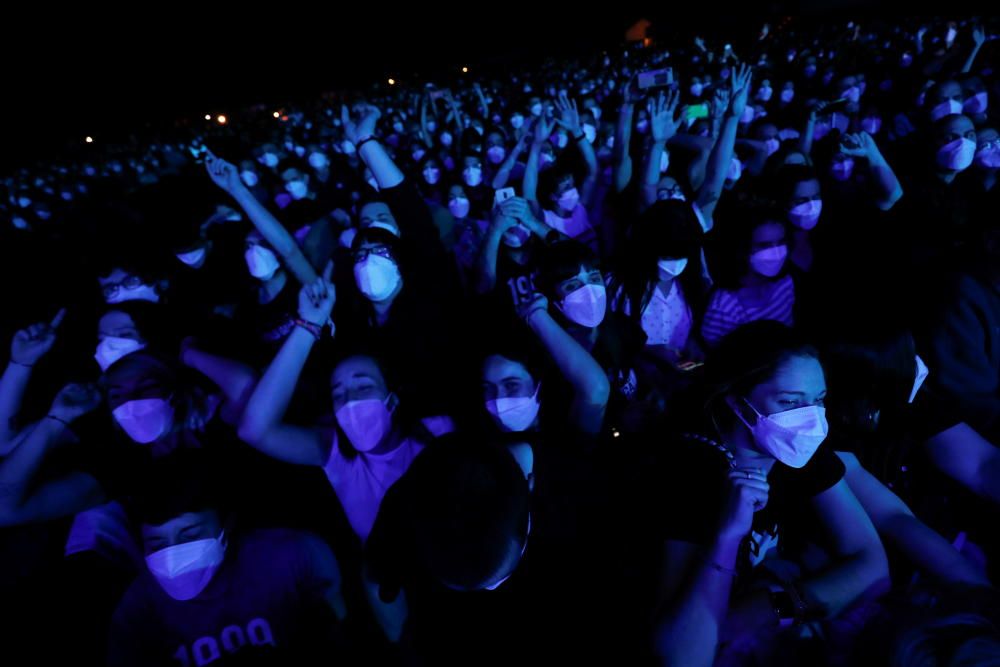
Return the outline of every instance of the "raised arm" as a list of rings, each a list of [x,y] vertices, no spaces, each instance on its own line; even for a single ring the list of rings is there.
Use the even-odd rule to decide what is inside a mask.
[[[518,139],[513,148],[507,156],[494,177],[492,184],[494,190],[500,189],[506,186],[510,177],[510,173],[527,146],[529,141],[529,136],[526,132]]]
[[[284,263],[300,283],[307,284],[316,280],[316,273],[299,247],[294,238],[268,210],[256,199],[242,182],[235,166],[215,156],[209,151],[205,161],[207,171],[213,182],[230,195],[244,211],[255,227],[281,258]]]
[[[969,425],[963,422],[951,427],[927,440],[925,444],[925,451],[936,467],[957,482],[981,497],[994,503],[1000,505],[1000,448],[985,439]]]
[[[526,163],[522,186],[523,196],[537,212],[540,208],[537,196],[537,189],[539,166],[539,156],[541,148],[550,137],[555,123],[548,120],[543,115],[535,121],[533,132],[533,139]]]
[[[65,310],[61,309],[50,323],[37,323],[15,333],[11,343],[10,357],[6,368],[0,379],[0,457],[6,455],[23,436],[17,429],[17,419],[26,389],[34,367],[43,356],[50,350],[56,339],[56,332],[65,315]]]
[[[379,109],[371,105],[364,105],[360,109],[362,115],[356,123],[351,117],[346,106],[342,106],[342,124],[346,137],[358,147],[358,154],[373,174],[381,190],[398,186],[404,179],[404,174],[394,162],[380,142],[376,140],[367,140],[374,137],[376,124],[381,114]]]
[[[421,139],[427,148],[433,148],[433,143],[432,134],[428,129],[428,109],[430,105],[429,98],[426,93],[421,97],[420,110]]]
[[[973,45],[971,50],[960,71],[964,73],[971,71],[976,58],[986,40],[986,36],[985,29],[980,25],[975,25],[972,30],[972,35]]]
[[[870,176],[873,187],[873,194],[875,203],[881,211],[889,211],[902,196],[903,191],[900,183],[894,172],[882,154],[873,138],[866,132],[862,131],[858,133],[845,135],[840,146],[841,152],[852,157],[863,157],[867,162]]]
[[[705,180],[698,192],[696,202],[705,220],[706,231],[712,228],[714,211],[722,192],[726,176],[733,158],[738,122],[745,108],[752,80],[752,69],[742,64],[738,71],[733,70],[730,91],[721,90],[716,92],[718,100],[713,100],[713,104],[724,105],[726,109],[723,113],[719,133],[709,157]]]
[[[489,105],[478,82],[473,84],[473,88],[480,106],[480,112],[483,119],[490,119],[489,109]]]
[[[649,123],[651,140],[645,159],[643,186],[641,195],[643,208],[647,208],[655,202],[657,197],[656,189],[660,179],[660,162],[662,153],[666,148],[667,142],[676,134],[679,124],[676,113],[680,97],[678,91],[669,91],[665,96],[662,92],[647,102],[647,109],[650,119]]]
[[[636,86],[635,76],[624,89],[624,96],[622,105],[619,111],[615,132],[612,158],[613,164],[613,183],[616,192],[622,192],[628,185],[632,177],[632,163],[630,151],[631,136],[635,105],[642,100],[642,95]]]
[[[311,329],[320,330],[327,323],[335,301],[335,288],[330,281],[333,267],[329,261],[321,277],[313,283],[302,287],[299,293],[299,318],[311,326],[297,325],[289,335],[251,395],[239,426],[239,436],[251,446],[268,455],[289,463],[320,466],[324,464],[328,444],[324,440],[320,430],[287,424],[282,421],[304,365],[317,338]]]
[[[183,364],[199,372],[212,380],[223,394],[225,401],[221,407],[220,414],[226,423],[234,426],[238,424],[259,375],[253,368],[242,362],[208,353],[193,346],[187,339],[182,344],[180,359]]]
[[[0,461],[0,525],[14,525],[71,515],[98,503],[103,496],[95,479],[83,473],[74,473],[45,484],[37,485],[38,473],[56,445],[76,436],[66,432],[73,421],[96,408],[101,403],[101,395],[95,386],[71,384],[60,390],[46,416],[31,428],[24,439],[11,453]]]
[[[556,105],[561,117],[557,122],[569,132],[581,154],[587,169],[580,191],[581,201],[586,208],[591,206],[598,174],[598,165],[595,153],[592,146],[583,133],[576,101],[569,99],[567,95],[564,93],[559,95]]]
[[[570,420],[580,432],[591,435],[598,435],[603,424],[605,411],[610,394],[610,386],[606,373],[587,351],[554,320],[548,312],[548,303],[544,296],[536,295],[532,302],[519,307],[520,313],[531,330],[538,338],[563,376],[573,388],[573,399],[569,414]]]

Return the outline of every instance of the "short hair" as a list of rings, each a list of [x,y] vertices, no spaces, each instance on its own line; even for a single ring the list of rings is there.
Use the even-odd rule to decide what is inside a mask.
[[[600,268],[600,262],[596,254],[586,245],[574,240],[562,240],[545,247],[539,258],[538,287],[543,294],[550,299],[554,298],[556,285],[560,282],[576,276],[582,267],[591,270]]]

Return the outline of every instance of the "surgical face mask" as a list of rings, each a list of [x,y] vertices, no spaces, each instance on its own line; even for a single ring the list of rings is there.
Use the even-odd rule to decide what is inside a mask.
[[[353,143],[348,140],[345,140],[340,144],[341,150],[344,154],[349,156],[356,154],[357,148]]]
[[[560,149],[565,148],[568,144],[568,134],[560,132],[555,135],[555,143]]]
[[[675,278],[683,273],[688,263],[688,258],[683,258],[679,259],[661,259],[657,262],[659,274],[661,280],[667,280]]]
[[[521,432],[526,430],[534,423],[540,409],[540,404],[537,398],[540,384],[531,397],[514,397],[500,398],[486,402],[486,409],[501,426],[503,430],[510,432]]]
[[[729,169],[727,173],[727,180],[734,182],[738,181],[742,174],[742,164],[737,157],[733,157],[731,161]]]
[[[599,107],[595,106],[588,107],[588,109],[593,116],[595,120],[600,120],[602,111]]]
[[[743,124],[748,124],[753,121],[755,112],[753,107],[748,104],[745,108],[740,118],[739,122]]]
[[[392,124],[393,131],[398,134],[402,133],[404,129],[403,123],[398,121],[397,121]]]
[[[260,245],[253,245],[245,251],[244,256],[250,275],[262,281],[270,280],[275,274],[280,266],[280,263],[272,251]]]
[[[145,284],[141,284],[133,288],[119,287],[118,291],[111,297],[106,298],[106,303],[112,304],[136,300],[148,301],[155,303],[159,302],[160,297],[153,286]]]
[[[411,155],[414,161],[418,162],[425,156],[426,152],[424,149],[418,148],[413,151]]]
[[[335,414],[338,424],[354,448],[360,452],[368,452],[374,449],[391,430],[392,414],[387,405],[391,394],[384,399],[367,399],[350,401],[337,410]]]
[[[439,182],[440,178],[440,169],[431,167],[423,169],[423,174],[425,181],[429,184],[433,185]]]
[[[964,112],[968,114],[979,114],[985,112],[988,106],[988,95],[986,91],[982,91],[965,100],[963,107]]]
[[[329,160],[325,154],[319,152],[310,153],[308,160],[309,164],[316,170],[323,169],[328,166]]]
[[[538,166],[543,167],[548,164],[554,163],[556,159],[553,153],[543,152],[538,154]]]
[[[174,415],[174,409],[168,400],[160,398],[152,398],[128,401],[115,408],[112,413],[117,422],[130,438],[137,443],[146,444],[153,442],[168,432],[173,423]]]
[[[366,258],[354,265],[354,276],[357,287],[370,301],[379,302],[388,298],[397,288],[401,280],[398,267],[393,260],[370,253]]]
[[[454,217],[461,219],[465,218],[468,214],[470,209],[470,202],[468,198],[462,197],[450,199],[448,206],[449,210]]]
[[[856,104],[859,100],[861,95],[861,90],[859,86],[851,86],[843,93],[843,97],[847,99],[848,102]]]
[[[520,129],[524,123],[524,118],[521,114],[516,114],[511,117],[510,122],[512,127],[516,129]]]
[[[94,357],[103,372],[121,358],[131,353],[146,348],[145,344],[129,338],[114,337],[108,336],[98,343]]]
[[[987,169],[995,169],[1000,168],[1000,144],[994,142],[976,152],[975,161],[979,167]]]
[[[637,131],[644,134],[648,131],[649,123],[647,119],[643,119],[636,122],[636,127]]]
[[[877,117],[866,117],[861,119],[860,123],[861,129],[871,135],[877,134],[881,128],[882,122],[881,118]]]
[[[961,102],[951,99],[943,102],[934,107],[930,113],[932,120],[936,121],[945,116],[955,114],[961,114],[963,110],[963,106]]]
[[[959,172],[968,168],[971,164],[975,156],[976,150],[976,145],[975,141],[964,137],[955,140],[941,147],[937,154],[937,161],[940,166],[946,169]]]
[[[443,132],[440,136],[440,141],[443,146],[448,147],[452,145],[453,141],[453,137],[450,132]]]
[[[751,268],[759,274],[766,277],[773,277],[780,273],[787,256],[787,245],[782,245],[763,249],[751,254],[749,261]]]
[[[798,468],[805,466],[825,439],[828,432],[828,425],[825,414],[825,408],[817,406],[806,406],[765,416],[760,414],[745,398],[744,401],[758,417],[754,425],[747,424],[740,411],[736,411],[737,416],[749,429],[758,448],[789,467]]]
[[[520,223],[517,224],[503,233],[502,239],[503,243],[509,247],[514,248],[519,248],[523,246],[530,237],[530,230]]]
[[[223,531],[218,538],[209,538],[170,546],[155,552],[146,557],[147,567],[167,594],[174,599],[180,601],[190,600],[202,592],[211,580],[223,561],[225,552],[225,540]]]
[[[701,97],[703,90],[703,84],[699,83],[692,83],[689,88],[691,95],[695,97]]]
[[[275,153],[269,152],[265,152],[260,158],[261,163],[267,167],[272,168],[276,167],[279,161],[278,157]]]
[[[559,206],[564,210],[570,211],[574,210],[579,203],[580,197],[578,190],[574,187],[561,194],[558,199]]]
[[[794,98],[795,93],[794,89],[787,88],[783,89],[780,95],[780,100],[784,103],[790,103]]]
[[[300,200],[306,197],[308,193],[308,187],[304,181],[296,179],[285,183],[285,190],[296,200]]]
[[[247,170],[243,170],[240,174],[241,179],[247,187],[254,187],[258,184],[259,180],[258,176],[255,172]]]
[[[606,290],[604,284],[587,284],[575,290],[567,295],[558,306],[565,316],[574,323],[587,328],[592,328],[597,326],[603,321],[606,310]]]
[[[822,200],[811,200],[797,205],[791,208],[789,212],[789,221],[796,227],[803,230],[810,230],[816,226],[822,210]]]
[[[542,112],[542,103],[535,103],[531,105],[529,110],[532,115],[538,117]]]
[[[176,255],[179,261],[189,266],[194,267],[200,264],[205,257],[207,251],[205,247],[202,247],[186,253],[180,253]]]
[[[844,182],[851,178],[855,164],[853,158],[847,158],[832,163],[830,172],[832,177],[837,181]]]
[[[765,86],[767,87],[762,87],[758,90],[757,97],[758,100],[764,102],[768,102],[771,98],[773,94],[773,89],[769,86]]]
[[[486,153],[488,161],[492,164],[495,165],[502,163],[506,156],[506,152],[503,146],[491,146]]]
[[[929,374],[929,370],[919,355],[916,355],[915,361],[916,365],[916,371],[914,383],[907,403],[913,403],[919,390]]]
[[[482,183],[482,169],[479,167],[466,167],[463,171],[463,181],[470,187],[476,187]]]
[[[597,135],[597,130],[595,126],[590,124],[583,124],[582,129],[586,139],[589,143],[593,144],[596,139]]]
[[[768,157],[772,155],[779,150],[780,146],[780,141],[776,138],[770,138],[765,140],[766,151]]]

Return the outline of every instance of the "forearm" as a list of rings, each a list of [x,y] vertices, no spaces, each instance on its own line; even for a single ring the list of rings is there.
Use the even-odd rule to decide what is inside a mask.
[[[815,119],[810,118],[807,122],[805,127],[800,137],[798,147],[800,152],[807,156],[811,156],[815,125]]]
[[[652,187],[655,190],[660,178],[660,156],[666,147],[666,141],[652,141],[644,162],[644,176],[643,183],[646,188]]]
[[[1000,450],[967,424],[962,422],[929,439],[925,445],[928,456],[933,464],[947,476],[979,496],[1000,505]]]
[[[876,151],[868,159],[871,177],[874,188],[875,201],[881,210],[888,211],[901,198],[903,193],[901,185],[893,170],[880,152]]]
[[[37,423],[31,430],[23,442],[6,457],[0,461],[0,504],[6,508],[17,508],[26,500],[26,493],[49,452],[67,427],[64,423],[47,416]]]
[[[526,320],[529,327],[539,339],[561,373],[574,389],[575,396],[590,405],[606,404],[610,391],[609,383],[603,369],[585,349],[557,323],[547,311],[539,309],[531,313]]]
[[[867,548],[853,554],[842,557],[821,575],[804,580],[801,584],[802,593],[812,609],[824,618],[831,618],[862,597],[874,597],[883,594],[888,586],[888,569],[885,555],[879,544],[879,549]]]
[[[501,240],[501,235],[491,228],[484,240],[477,262],[476,270],[477,276],[477,293],[485,294],[493,290],[496,285],[496,266],[499,247]]]
[[[256,386],[248,402],[240,422],[239,431],[240,437],[252,444],[260,440],[270,430],[279,425],[294,392],[299,377],[315,341],[314,336],[304,328],[296,326],[288,336],[275,358]]]
[[[724,122],[719,136],[715,143],[709,156],[704,183],[699,191],[697,202],[703,213],[711,215],[715,203],[721,195],[725,180],[734,151],[738,120],[735,116],[727,115]]]
[[[631,180],[632,170],[632,161],[629,152],[629,147],[631,139],[631,126],[635,107],[629,103],[624,103],[619,114],[615,134],[613,150],[613,171],[614,187],[617,192],[623,191]]]
[[[0,380],[0,455],[5,447],[13,441],[16,435],[15,424],[32,371],[31,367],[9,362]]]
[[[211,354],[195,348],[188,348],[183,352],[181,360],[185,365],[198,371],[213,381],[222,392],[229,406],[241,406],[247,402],[250,390],[253,386],[257,376],[251,367],[241,362]],[[241,408],[236,414],[242,413]]]
[[[500,189],[506,186],[514,166],[521,153],[521,148],[519,143],[505,159],[493,180],[492,186],[495,190]]]
[[[366,142],[359,150],[359,155],[374,175],[380,189],[388,189],[398,185],[404,180],[404,175],[378,140]]]
[[[526,200],[531,201],[537,201],[537,184],[538,178],[539,156],[541,146],[537,143],[533,143],[529,151],[522,184],[523,195]]]
[[[963,64],[961,69],[961,73],[968,73],[972,68],[976,58],[980,50],[980,45],[976,44],[978,45],[974,45],[969,55]]]
[[[698,563],[689,584],[675,599],[667,604],[656,625],[655,638],[657,654],[669,665],[711,665],[729,612],[729,602],[733,578],[730,574],[713,566],[713,563],[725,569],[734,571],[739,540],[719,539],[708,552],[704,560]]]
[[[285,264],[300,283],[305,284],[315,281],[317,277],[315,271],[302,252],[294,238],[250,192],[247,188],[241,185],[237,191],[231,194],[250,219],[256,228],[283,260]]]

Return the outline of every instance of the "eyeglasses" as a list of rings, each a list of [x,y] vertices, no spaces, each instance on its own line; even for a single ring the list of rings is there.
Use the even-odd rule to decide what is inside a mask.
[[[362,248],[352,252],[352,256],[355,263],[358,263],[367,259],[369,255],[375,254],[374,255],[388,259],[394,259],[392,252],[388,246],[378,246],[371,248]]]
[[[983,141],[978,144],[977,148],[979,151],[986,150],[990,148],[995,148],[1000,150],[1000,138],[991,140]]]
[[[126,278],[126,279],[119,283],[108,284],[103,287],[103,294],[105,298],[114,298],[119,292],[119,290],[123,288],[127,290],[139,288],[143,283],[142,277],[133,275]]]

